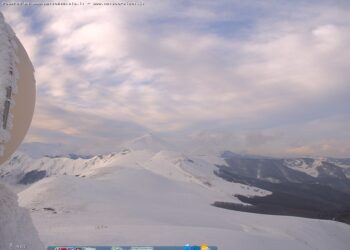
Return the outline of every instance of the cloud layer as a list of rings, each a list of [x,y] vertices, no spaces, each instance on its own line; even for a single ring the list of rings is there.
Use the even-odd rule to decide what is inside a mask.
[[[259,1],[221,1],[217,3],[210,1],[146,1],[144,6],[134,7],[8,7],[4,13],[30,54],[35,65],[38,88],[38,103],[33,126],[27,141],[101,142],[109,147],[118,141],[148,131],[164,134],[168,136],[187,135],[199,144],[205,135],[209,138],[223,138],[214,142],[234,150],[276,155],[281,154],[314,155],[321,154],[350,156],[350,147],[348,99],[350,87],[347,69],[350,62],[350,53],[347,47],[350,42],[350,5],[344,1],[311,1],[307,4],[297,1],[270,1],[266,4]]]

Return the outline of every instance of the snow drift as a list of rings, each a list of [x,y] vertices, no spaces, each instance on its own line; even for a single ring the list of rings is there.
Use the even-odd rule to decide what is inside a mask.
[[[24,247],[28,250],[40,250],[45,248],[40,241],[37,232],[32,223],[30,215],[28,211],[24,208],[19,208],[17,201],[17,196],[10,191],[4,184],[0,184],[0,249],[7,249]]]

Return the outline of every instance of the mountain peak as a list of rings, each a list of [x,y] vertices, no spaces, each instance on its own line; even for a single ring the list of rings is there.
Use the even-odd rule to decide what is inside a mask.
[[[148,133],[129,141],[125,143],[125,147],[136,151],[141,150],[145,150],[153,152],[158,152],[162,150],[170,149],[172,148],[167,142],[155,135],[150,133]]]

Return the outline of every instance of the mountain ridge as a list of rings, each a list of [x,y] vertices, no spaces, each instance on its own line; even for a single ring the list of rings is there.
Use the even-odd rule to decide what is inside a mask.
[[[263,186],[256,177],[254,182],[249,182],[249,178],[242,175],[234,183],[217,173],[220,169],[227,170],[231,167],[228,161],[219,155],[196,155],[170,149],[166,147],[148,149],[147,144],[137,149],[125,148],[113,153],[84,157],[75,155],[57,156],[46,156],[34,159],[27,155],[19,152],[0,169],[0,181],[8,184],[18,193],[20,205],[28,209],[43,241],[47,247],[58,242],[72,246],[78,242],[83,245],[90,245],[99,242],[112,245],[118,242],[127,242],[132,245],[167,244],[182,245],[189,240],[196,242],[207,242],[217,246],[221,249],[232,249],[232,241],[237,247],[252,249],[256,249],[256,240],[265,242],[263,250],[284,246],[291,246],[285,249],[297,249],[308,250],[310,246],[322,250],[337,246],[337,249],[346,250],[349,243],[347,235],[350,229],[347,225],[331,221],[312,220],[304,218],[265,215],[238,212],[225,209],[227,204],[255,209],[254,203],[273,198],[277,193],[270,190],[271,185],[280,185],[272,182]],[[254,161],[268,161],[272,159],[263,157],[255,157]],[[325,240],[320,242],[312,237],[316,233]],[[331,230],[337,233],[337,237],[329,236],[326,230]],[[239,161],[245,161],[248,156],[240,155]],[[313,176],[302,173],[310,178]],[[139,234],[145,235],[140,239]]]

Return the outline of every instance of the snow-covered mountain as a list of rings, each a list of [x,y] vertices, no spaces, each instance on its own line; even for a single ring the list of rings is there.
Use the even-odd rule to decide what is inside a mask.
[[[334,159],[320,158],[315,159],[309,158],[283,159],[246,155],[242,155],[226,152],[222,155],[228,165],[217,165],[216,175],[221,177],[227,181],[246,184],[264,189],[269,191],[273,194],[262,197],[246,197],[238,194],[235,196],[243,202],[253,205],[249,207],[237,204],[219,201],[215,203],[216,206],[228,209],[259,213],[279,215],[280,214],[313,218],[332,219],[350,224],[350,180],[346,174],[348,167],[343,160],[339,159],[343,164],[336,163]]]
[[[141,150],[134,150],[126,148],[116,153],[112,153],[107,155],[100,155],[88,158],[70,157],[52,157],[48,156],[37,159],[33,159],[27,155],[19,152],[4,166],[0,170],[0,179],[8,184],[15,186],[19,189],[27,188],[25,185],[32,184],[45,178],[59,176],[72,176],[76,178],[91,178],[96,179],[117,174],[120,169],[126,168],[146,171],[160,176],[173,181],[193,184],[202,187],[209,192],[214,192],[216,196],[229,201],[237,201],[233,194],[260,195],[265,195],[270,193],[263,190],[257,189],[253,189],[245,185],[227,182],[214,174],[215,166],[206,159],[195,157],[189,157],[182,153],[167,150],[157,151],[152,147],[151,151],[144,148]],[[211,160],[215,160],[224,164],[223,159],[212,157]]]
[[[227,164],[220,168],[218,172],[222,174],[222,176],[228,176],[231,174],[238,176],[274,183],[283,183],[287,182],[294,183],[313,183],[325,185],[346,193],[350,193],[350,181],[349,174],[350,164],[344,159],[320,158],[289,158],[285,159],[281,158],[274,158],[246,155],[241,155],[230,152],[224,152],[222,156]]]
[[[350,168],[350,163],[344,163],[341,159],[337,160],[329,158],[301,158],[295,159],[285,160],[285,164],[289,167],[294,169],[305,173],[314,177],[322,177],[331,176],[335,178],[343,179],[347,178],[347,172]]]
[[[118,152],[90,157],[68,156],[64,157],[48,156],[35,159],[20,151],[5,165],[0,168],[0,180],[13,187],[18,193],[20,205],[30,210],[32,218],[41,238],[45,245],[63,244],[67,245],[178,245],[207,243],[211,245],[218,245],[220,249],[340,249],[348,250],[350,227],[343,223],[292,217],[276,216],[237,212],[216,207],[211,205],[217,201],[245,204],[235,196],[256,197],[266,197],[272,192],[256,187],[228,181],[217,174],[217,170],[225,167],[230,168],[230,163],[219,155],[190,155],[176,150],[163,141],[148,134],[132,141]]]
[[[348,179],[348,172],[350,168],[350,159],[339,159],[323,157],[315,158],[274,158],[261,156],[251,155],[244,155],[235,153],[228,151],[224,151],[221,156],[228,161],[233,165],[238,168],[246,169],[252,170],[252,168],[256,168],[251,174],[255,171],[255,173],[261,173],[261,171],[265,169],[269,169],[276,172],[276,170],[285,175],[284,178],[290,179],[290,177],[286,176],[286,171],[281,171],[282,168],[287,169],[285,168],[291,169],[315,178],[320,177],[332,177],[340,179]],[[254,178],[262,178],[256,175],[255,174]]]
[[[175,146],[155,135],[150,133],[141,136],[134,139],[128,141],[123,144],[124,148],[126,148],[134,150],[145,150],[153,152],[158,152],[164,150],[175,150]]]

